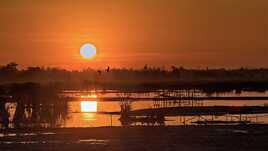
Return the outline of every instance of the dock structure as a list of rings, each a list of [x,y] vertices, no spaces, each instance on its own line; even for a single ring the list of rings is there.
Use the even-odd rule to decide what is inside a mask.
[[[131,102],[133,102],[129,94],[125,97],[121,97],[121,106],[124,106],[124,108],[121,107],[121,112],[119,113],[121,116],[120,120],[123,125],[139,124],[144,125],[164,125],[168,117],[179,117],[180,124],[184,124],[188,123],[201,125],[202,124],[248,124],[252,122],[257,121],[259,115],[264,116],[268,116],[268,106],[204,106],[203,98],[208,99],[212,98],[201,96],[199,95],[198,91],[192,90],[180,90],[182,91],[171,92],[167,91],[167,92],[162,91],[153,99],[153,104],[152,108],[141,109],[135,110],[131,110]],[[218,96],[217,99],[221,99]],[[123,101],[127,99],[129,101]],[[249,115],[253,115],[250,118]],[[254,100],[256,98],[251,98]],[[234,99],[234,97],[231,98]]]
[[[127,99],[133,101],[133,102],[138,101],[163,101],[163,99],[168,100],[197,100],[201,101],[210,100],[223,100],[227,101],[238,100],[268,100],[268,96],[214,96],[208,97],[204,96],[188,97],[178,97],[174,96],[166,97],[158,96],[156,97],[98,97],[98,101],[104,102],[107,101],[113,101],[117,102],[122,100],[123,99]],[[73,101],[73,98],[72,99]]]
[[[192,106],[202,106],[203,104],[203,100],[199,99],[197,99],[200,95],[199,91],[193,90],[177,90],[175,91],[164,91],[159,93],[158,96],[154,97],[153,100],[153,108],[173,107]],[[186,98],[188,99],[185,99]]]
[[[267,114],[268,112],[268,106],[201,106],[199,107],[169,107],[165,108],[149,109],[144,109],[134,110],[128,113],[132,116],[134,116],[155,115],[160,114],[164,116],[207,116],[211,115],[215,116],[232,115],[239,115],[246,114],[244,115],[257,114]]]
[[[122,120],[130,120],[129,123],[130,123],[131,119],[133,123],[140,122],[142,118],[146,124],[146,120],[149,121],[155,119],[159,120],[159,119],[163,120],[158,123],[164,123],[166,117],[174,117],[178,116],[183,118],[182,123],[185,124],[191,122],[191,123],[200,124],[204,123],[211,124],[227,123],[248,122],[246,123],[253,122],[251,117],[254,117],[257,122],[258,115],[268,114],[268,106],[200,106],[198,107],[185,106],[181,107],[172,107],[158,108],[144,109],[134,110],[127,112],[123,112],[119,113]],[[225,117],[225,119],[221,118],[222,120],[217,122],[216,117]],[[249,115],[254,115],[250,117]],[[197,121],[193,121],[197,119]]]

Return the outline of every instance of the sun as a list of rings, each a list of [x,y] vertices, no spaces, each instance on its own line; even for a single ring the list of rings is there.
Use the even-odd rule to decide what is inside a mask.
[[[87,43],[83,45],[82,45],[80,49],[80,53],[82,57],[86,59],[90,59],[94,57],[95,55],[96,57],[97,52],[96,48],[93,44]]]

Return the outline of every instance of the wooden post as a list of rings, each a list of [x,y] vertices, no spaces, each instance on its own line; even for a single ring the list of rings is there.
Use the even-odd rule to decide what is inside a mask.
[[[111,117],[111,128],[113,126],[112,123],[112,113],[110,119]]]

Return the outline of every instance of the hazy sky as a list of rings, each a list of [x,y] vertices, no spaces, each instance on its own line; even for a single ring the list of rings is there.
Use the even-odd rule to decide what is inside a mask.
[[[188,67],[237,67],[241,66],[256,67],[268,67],[268,0],[72,0],[53,0],[49,1],[33,0],[29,1],[25,0],[7,0],[0,2],[0,64],[4,64],[9,62],[14,61],[24,66],[38,65],[43,66],[57,66],[70,69],[77,69],[87,67],[106,67],[107,65],[119,67],[139,67],[145,64],[159,66],[181,65]],[[79,54],[79,49],[82,44],[88,42],[93,43],[97,48],[98,55],[93,60],[84,60]]]

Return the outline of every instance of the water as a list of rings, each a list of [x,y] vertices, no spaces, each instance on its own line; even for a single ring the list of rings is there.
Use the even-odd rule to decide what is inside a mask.
[[[120,116],[114,115],[113,116],[102,114],[98,114],[98,112],[120,112],[121,108],[120,107],[121,101],[100,101],[97,97],[113,97],[124,96],[124,94],[118,93],[112,93],[98,94],[98,96],[93,98],[89,99],[81,98],[81,95],[88,96],[92,95],[92,93],[80,92],[76,92],[71,94],[75,98],[77,98],[72,101],[68,102],[69,112],[66,120],[63,127],[88,127],[113,126],[121,126],[121,122],[119,120]],[[264,104],[268,104],[268,100],[204,100],[201,105],[210,106],[263,106]],[[154,108],[154,100],[138,100],[140,101],[135,101],[131,103],[131,109],[133,110],[150,108]],[[233,92],[217,94],[212,94],[212,96],[268,96],[268,92],[245,92],[238,94],[233,91]],[[96,102],[97,113],[93,113],[83,112],[83,106],[80,105],[87,100]],[[261,123],[268,123],[268,117],[265,115],[260,115],[257,119],[255,115],[248,115],[243,117],[242,118],[256,122]],[[177,117],[168,117],[165,123],[167,125],[181,125],[184,117],[175,116]],[[143,93],[125,94],[125,96],[129,96],[139,98],[145,97],[149,97],[153,98],[157,95],[154,91],[149,93]],[[230,117],[214,117],[214,119],[219,120],[226,120],[226,118],[229,120],[235,120],[238,116],[232,116],[234,117],[228,116]],[[186,124],[192,124],[191,121],[193,120],[189,120]],[[202,93],[198,96],[206,96],[206,94]],[[203,118],[211,119],[211,117],[204,116]],[[186,120],[189,119],[196,117],[187,117]],[[80,94],[80,98],[75,96],[79,96]]]
[[[121,126],[120,115],[115,115],[103,114],[103,112],[120,112],[122,102],[112,100],[112,98],[117,97],[148,98],[150,99],[135,101],[131,102],[131,110],[154,108],[156,103],[153,98],[160,95],[164,92],[171,96],[177,95],[178,93],[160,90],[146,93],[124,93],[116,91],[107,91],[103,92],[93,91],[66,91],[60,94],[63,97],[71,97],[71,99],[67,102],[55,100],[56,103],[52,104],[39,104],[38,117],[34,117],[37,119],[41,119],[39,125],[42,127],[91,127],[114,126]],[[194,106],[262,106],[268,104],[268,100],[206,100],[200,101]],[[165,125],[175,125],[190,124],[194,121],[200,120],[200,117],[183,117],[178,116],[174,117],[166,117]],[[268,92],[245,92],[237,93],[234,91],[223,93],[216,93],[208,94],[211,96],[268,96]],[[9,127],[14,127],[14,115],[18,104],[13,102],[14,103],[6,103],[5,107],[10,115],[9,118]],[[249,120],[260,123],[268,123],[268,117],[264,114],[257,117],[253,115],[242,116],[241,118],[245,120]],[[236,115],[226,117],[224,116],[216,117],[203,116],[202,119],[227,120],[236,120],[240,117]],[[26,105],[25,111],[25,116],[22,116],[22,120],[27,123],[27,118],[33,117],[33,110]],[[195,96],[209,96],[206,93],[195,91]],[[181,94],[185,96],[187,94],[182,90]],[[184,105],[191,105],[186,103],[190,101],[186,101]],[[105,102],[100,98],[106,98]],[[169,104],[168,107],[173,106]],[[32,125],[29,124],[25,126]]]
[[[82,98],[81,101],[72,101],[68,102],[69,112],[67,118],[65,122],[64,127],[94,127],[107,126],[111,126],[111,118],[112,118],[112,126],[121,126],[121,124],[119,120],[120,116],[114,115],[112,117],[109,115],[95,113],[93,112],[82,112],[82,106],[81,108],[82,102],[86,101]],[[110,103],[109,101],[103,102],[98,102],[97,98],[89,101],[95,101],[96,99],[97,105],[97,112],[120,112],[121,108],[120,107],[120,102],[116,101],[111,101]],[[133,110],[137,109],[150,108],[152,107],[152,101],[140,101],[138,102],[133,102],[132,104],[132,108]]]
[[[112,97],[125,96],[129,96],[138,98],[143,97],[150,97],[152,98],[157,96],[162,92],[169,92],[172,96],[173,91],[165,90],[160,90],[144,92],[134,92],[128,93],[130,92],[112,91],[114,90],[99,91],[93,90],[95,91],[80,91],[76,90],[78,91],[64,91],[60,94],[63,96],[67,96],[76,98],[80,98],[82,96],[92,96],[97,94],[98,96],[105,97]],[[253,91],[242,91],[238,93],[237,91],[233,90],[234,91],[226,92],[220,92],[206,93],[198,91],[195,91],[196,95],[201,96],[268,96],[268,91],[261,92]],[[185,90],[175,90],[175,92],[182,91],[182,93],[185,93]]]

